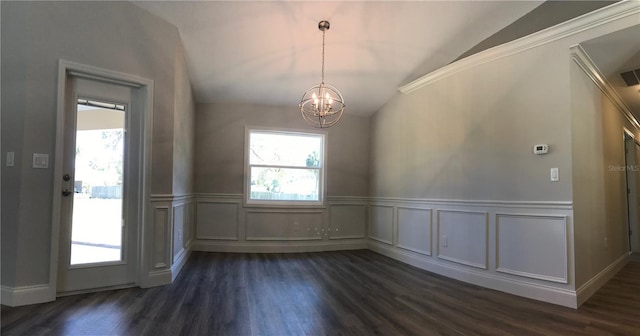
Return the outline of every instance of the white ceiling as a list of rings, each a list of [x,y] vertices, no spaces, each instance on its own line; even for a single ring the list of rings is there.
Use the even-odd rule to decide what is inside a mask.
[[[327,1],[320,2],[302,1],[136,1],[136,5],[166,20],[177,27],[183,40],[188,69],[197,102],[246,102],[290,106],[296,106],[305,90],[319,83],[321,75],[321,52],[322,34],[317,27],[319,20],[330,20],[331,26],[326,35],[326,68],[325,81],[338,87],[343,93],[347,106],[346,114],[371,115],[393,96],[399,86],[447,64],[475,45],[538,6],[542,1]]]
[[[640,24],[632,27],[599,37],[595,39],[581,43],[583,48],[596,65],[600,71],[619,94],[636,118],[640,120],[640,85],[628,87],[619,74],[626,71],[640,68]]]

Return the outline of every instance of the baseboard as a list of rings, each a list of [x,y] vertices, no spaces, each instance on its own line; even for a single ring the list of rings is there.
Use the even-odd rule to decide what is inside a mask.
[[[175,281],[175,280],[182,269],[189,257],[191,252],[191,248],[187,248],[182,251],[177,258],[174,259],[174,263],[171,268],[171,282]]]
[[[629,254],[626,253],[611,264],[605,268],[584,284],[576,291],[577,295],[577,306],[581,305],[585,302],[599,289],[608,281],[629,262],[630,258]]]
[[[172,269],[163,269],[165,270],[155,271],[149,272],[143,280],[139,283],[140,287],[145,288],[167,285],[172,283]]]
[[[194,240],[192,247],[192,251],[217,252],[252,253],[289,253],[312,252],[365,249],[367,248],[367,242],[365,239],[353,240],[355,241],[304,242],[250,242],[252,243],[242,242],[212,241],[202,240]]]
[[[55,297],[51,297],[50,289],[48,283],[43,285],[38,285],[18,287],[14,287],[0,286],[0,290],[1,304],[4,305],[13,307],[48,302],[55,300]]]
[[[394,259],[425,270],[454,279],[491,289],[519,296],[537,300],[572,308],[577,308],[576,294],[574,291],[555,287],[540,285],[540,284],[516,280],[502,276],[482,272],[449,265],[427,257],[418,255],[381,244],[371,242],[368,247],[371,250]]]

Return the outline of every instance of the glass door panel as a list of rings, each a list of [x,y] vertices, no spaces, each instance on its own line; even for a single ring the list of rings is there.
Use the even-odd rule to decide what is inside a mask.
[[[125,106],[83,99],[78,99],[77,120],[73,200],[71,231],[71,244],[70,265],[120,262],[123,258],[123,214],[125,138]]]

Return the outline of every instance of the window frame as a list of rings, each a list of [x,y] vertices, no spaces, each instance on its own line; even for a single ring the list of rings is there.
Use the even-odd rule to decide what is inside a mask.
[[[326,192],[327,145],[327,132],[318,130],[304,130],[267,127],[245,126],[245,132],[244,155],[244,188],[245,192],[244,201],[244,205],[250,207],[301,208],[325,208]],[[318,168],[319,173],[318,192],[318,201],[291,200],[259,200],[251,199],[251,167],[253,167],[250,163],[250,145],[251,133],[259,133],[307,136],[318,136],[321,140],[321,154],[320,165]],[[256,167],[265,167],[265,165],[256,165]]]

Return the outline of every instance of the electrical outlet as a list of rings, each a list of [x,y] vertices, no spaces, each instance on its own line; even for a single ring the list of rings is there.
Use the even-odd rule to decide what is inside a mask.
[[[447,247],[448,245],[448,239],[447,235],[441,235],[441,239],[440,243],[441,247]]]

